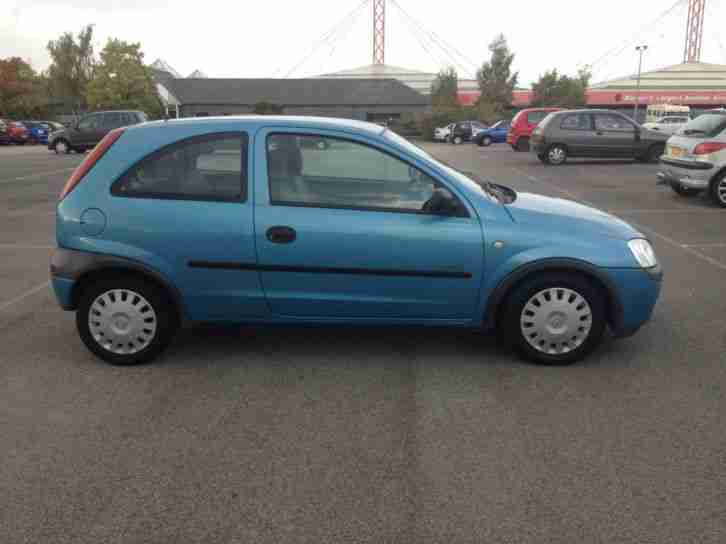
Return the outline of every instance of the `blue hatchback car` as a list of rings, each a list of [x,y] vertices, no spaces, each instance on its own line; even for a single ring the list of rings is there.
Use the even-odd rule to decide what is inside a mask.
[[[510,122],[506,120],[501,120],[486,129],[479,132],[472,141],[480,146],[488,146],[494,143],[505,143],[510,126]]]
[[[76,311],[77,328],[84,343],[94,354],[113,364],[136,364],[154,359],[172,340],[179,326],[200,322],[272,324],[283,323],[450,326],[496,331],[529,359],[550,365],[578,361],[597,345],[607,325],[617,337],[631,335],[649,319],[661,289],[662,272],[649,242],[635,229],[613,216],[574,202],[525,193],[474,178],[440,162],[405,139],[378,125],[346,120],[298,117],[226,117],[153,122],[114,130],[99,143],[68,180],[57,207],[57,246],[51,262],[52,284],[62,309]]]

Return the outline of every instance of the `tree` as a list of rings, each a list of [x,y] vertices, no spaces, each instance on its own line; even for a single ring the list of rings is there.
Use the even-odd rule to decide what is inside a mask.
[[[555,68],[544,73],[537,82],[533,84],[532,88],[534,94],[532,104],[535,106],[557,106],[567,108],[574,108],[584,106],[586,102],[585,92],[590,80],[591,74],[585,69],[579,69],[577,77],[572,77],[565,75],[560,75]]]
[[[254,105],[253,113],[261,115],[278,115],[283,113],[284,107],[267,101],[260,101]]]
[[[458,76],[455,67],[449,67],[440,71],[431,85],[431,94],[432,104],[434,108],[449,108],[458,106]]]
[[[86,88],[93,75],[94,63],[94,54],[92,42],[93,32],[93,25],[88,25],[78,33],[76,38],[69,32],[64,33],[57,39],[48,43],[47,48],[51,58],[51,64],[47,72],[50,93],[52,97],[61,102],[68,108],[75,110],[85,109]]]
[[[86,101],[90,109],[139,109],[154,117],[160,116],[163,108],[155,86],[151,68],[144,65],[143,60],[144,55],[139,43],[128,43],[124,41],[110,38],[100,55],[100,62],[96,65],[93,79],[87,84]]]
[[[45,111],[48,103],[44,78],[38,75],[28,63],[17,57],[13,57],[5,59],[0,59],[0,116],[22,118],[26,117],[41,116]]]
[[[488,104],[487,108],[494,112],[495,116],[500,116],[512,107],[513,91],[518,81],[518,72],[512,73],[511,68],[515,55],[510,51],[505,36],[500,33],[492,42],[489,47],[491,54],[490,60],[484,63],[477,73],[477,79],[481,93],[478,104]]]

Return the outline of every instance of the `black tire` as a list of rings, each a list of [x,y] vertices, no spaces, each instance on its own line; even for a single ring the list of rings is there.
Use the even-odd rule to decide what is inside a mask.
[[[63,138],[60,138],[54,142],[52,147],[54,152],[57,154],[71,154],[72,148],[69,142]],[[63,145],[61,146],[65,146],[65,150],[59,150],[58,147],[59,143]]]
[[[544,155],[545,155],[545,163],[549,165],[556,166],[564,164],[567,160],[568,156],[568,152],[567,147],[561,144],[553,144],[547,148],[547,150]]]
[[[722,173],[711,181],[709,190],[711,198],[713,199],[716,204],[723,208],[726,208],[726,173]]]
[[[540,161],[545,164],[548,164],[546,154],[542,153],[537,154],[537,156]]]
[[[642,162],[651,163],[658,163],[660,159],[660,156],[664,154],[665,150],[665,144],[659,143],[661,144],[654,144],[650,146],[647,152],[641,159]]]
[[[701,192],[701,190],[682,186],[680,183],[674,182],[670,184],[672,190],[680,196],[688,198],[696,196]]]
[[[85,287],[81,293],[78,308],[76,314],[76,326],[82,341],[91,352],[101,359],[113,365],[124,366],[136,365],[149,362],[158,356],[172,341],[179,326],[179,320],[172,302],[168,295],[154,284],[138,277],[125,277],[118,275],[113,275],[95,282]],[[148,302],[156,316],[156,331],[150,342],[141,350],[132,354],[120,354],[111,352],[100,344],[94,337],[89,325],[89,317],[92,306],[99,296],[111,290],[128,290],[140,295]]]
[[[501,336],[526,359],[538,364],[549,365],[569,365],[581,360],[593,350],[600,343],[606,324],[606,298],[601,288],[594,284],[587,278],[576,272],[553,272],[539,274],[523,281],[507,297],[500,312],[499,331]],[[532,297],[544,290],[557,288],[569,289],[580,295],[590,307],[590,329],[586,338],[572,351],[556,354],[545,353],[534,348],[525,337],[520,322],[525,307]]]
[[[526,152],[530,150],[529,138],[525,137],[519,139],[517,143],[516,150],[522,152]]]

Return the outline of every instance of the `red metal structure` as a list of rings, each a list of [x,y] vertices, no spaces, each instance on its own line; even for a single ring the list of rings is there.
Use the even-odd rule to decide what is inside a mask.
[[[373,0],[373,64],[381,65],[385,63],[385,14],[386,0]]]
[[[685,44],[684,55],[684,62],[699,62],[700,60],[703,31],[703,27],[705,15],[705,0],[689,0],[689,4]]]

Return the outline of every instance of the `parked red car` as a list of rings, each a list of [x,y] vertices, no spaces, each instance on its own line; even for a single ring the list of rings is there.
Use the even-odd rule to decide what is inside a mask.
[[[22,123],[13,121],[8,121],[6,131],[8,137],[11,142],[16,144],[23,145],[28,142],[29,136],[28,130]]]
[[[507,143],[516,151],[529,151],[529,142],[533,131],[537,124],[545,118],[551,112],[561,111],[563,108],[549,107],[544,108],[530,108],[524,109],[517,113],[513,119],[507,137]]]

